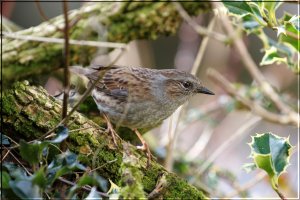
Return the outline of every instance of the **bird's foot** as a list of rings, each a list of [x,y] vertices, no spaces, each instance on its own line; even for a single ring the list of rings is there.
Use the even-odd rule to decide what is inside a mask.
[[[150,167],[151,161],[153,157],[153,155],[152,155],[148,145],[145,140],[144,140],[142,136],[137,129],[134,129],[134,131],[140,140],[142,144],[141,146],[137,146],[137,149],[139,149],[145,152],[147,157],[147,168]]]
[[[119,136],[114,129],[113,126],[108,118],[104,113],[103,115],[107,125],[107,129],[106,131],[111,133],[111,134],[115,147],[118,147],[116,139],[116,137],[120,137]]]

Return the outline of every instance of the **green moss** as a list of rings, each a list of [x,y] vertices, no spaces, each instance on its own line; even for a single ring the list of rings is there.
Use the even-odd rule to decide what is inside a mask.
[[[192,186],[188,187],[187,188],[188,184],[187,181],[181,179],[173,174],[171,177],[170,174],[166,177],[168,188],[168,189],[164,195],[164,198],[175,199],[188,197],[190,199],[208,199],[201,191]]]
[[[133,2],[135,3],[126,4],[126,8],[119,10],[122,11],[110,17],[108,22],[106,22],[108,27],[108,40],[111,41],[128,42],[134,39],[157,39],[161,35],[167,35],[174,34],[179,26],[181,20],[178,16],[175,20],[174,17],[179,15],[175,12],[175,7],[170,6],[165,2],[144,4],[143,2]],[[163,15],[160,13],[164,13]],[[160,25],[164,24],[164,26]]]
[[[29,121],[25,118],[23,116],[19,115],[18,119],[15,121],[14,126],[16,131],[18,132],[22,132],[22,139],[27,139],[32,140],[30,139],[35,139],[40,136],[39,132],[41,131],[35,126],[35,124],[30,121]]]
[[[141,170],[141,166],[139,161],[137,157],[135,157],[131,156],[131,151],[130,153],[129,148],[128,148],[124,150],[123,160],[122,161],[120,170],[121,176],[120,184],[121,186],[120,192],[120,196],[125,199],[144,199],[145,197],[145,193],[143,187],[142,181],[143,177],[143,174]]]
[[[3,114],[10,115],[8,116],[15,115],[20,111],[21,107],[20,105],[16,103],[14,95],[13,96],[12,91],[8,91],[10,92],[5,92],[3,95],[2,101],[3,109]]]
[[[83,146],[87,144],[88,144],[88,142],[89,136],[88,136],[85,134],[81,132],[75,132],[71,134],[70,134],[69,138],[75,142],[77,143],[75,144],[79,146]]]
[[[156,181],[158,177],[164,170],[161,166],[159,166],[152,164],[151,166],[151,170],[147,170],[147,168],[144,172],[145,175],[142,181],[145,191],[150,192],[155,188],[156,182]]]

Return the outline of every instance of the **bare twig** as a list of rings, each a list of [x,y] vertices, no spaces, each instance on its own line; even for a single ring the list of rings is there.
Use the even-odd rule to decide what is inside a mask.
[[[168,185],[165,174],[161,174],[159,178],[154,189],[155,190],[152,190],[147,197],[149,199],[157,199],[157,198],[165,187],[169,186]]]
[[[2,154],[1,157],[2,157],[1,162],[2,163],[10,152],[11,150],[10,149],[6,149],[7,152],[2,156]],[[2,151],[2,148],[1,149]]]
[[[198,168],[196,173],[194,177],[191,181],[192,184],[195,183],[195,182],[199,177],[210,165],[218,156],[224,152],[224,150],[230,146],[232,146],[233,142],[234,141],[243,134],[246,133],[246,129],[247,130],[260,121],[261,119],[260,117],[256,117],[252,115],[249,115],[249,116],[246,123],[245,123],[232,135],[213,152],[205,162],[205,163]]]
[[[275,191],[282,200],[287,200],[287,198],[282,194],[284,193],[281,193],[277,188]]]
[[[32,173],[30,173],[27,169],[15,155],[10,151],[10,155],[17,161],[26,172],[28,175],[32,175]]]
[[[248,182],[242,186],[237,189],[237,190],[227,195],[226,194],[226,199],[228,199],[232,198],[241,193],[248,190],[252,187],[254,186],[262,180],[267,176],[267,173],[264,171],[259,172],[254,178],[253,178]]]
[[[206,50],[208,42],[210,38],[208,37],[204,37],[200,46],[195,60],[193,64],[192,71],[191,69],[191,74],[196,75],[198,70],[200,67],[201,62],[204,56],[204,54]],[[208,26],[207,31],[209,31],[209,32],[213,30],[215,23],[215,17],[213,17],[210,21],[209,25]]]
[[[1,16],[2,18],[1,24],[2,28],[2,33],[8,31],[6,32],[10,32],[9,33],[18,31],[22,30],[22,27],[21,27],[8,19],[4,16],[3,15]]]
[[[283,124],[290,124],[298,126],[298,121],[296,121],[289,117],[289,115],[285,114],[279,114],[273,113],[267,110],[257,103],[250,100],[242,96],[235,88],[231,82],[230,82],[223,76],[220,73],[213,69],[209,69],[207,74],[208,74],[209,79],[210,78],[227,92],[233,97],[235,98],[251,110],[256,114],[269,121],[278,123]]]
[[[52,43],[57,43],[62,44],[64,43],[64,39],[62,38],[55,38],[51,37],[51,38],[46,37],[42,37],[29,35],[22,35],[15,33],[4,32],[2,33],[5,38],[10,38],[23,40],[34,41]],[[111,48],[117,48],[124,49],[126,48],[126,44],[122,43],[106,42],[95,41],[77,40],[70,39],[69,42],[69,44],[74,45],[89,46]]]
[[[244,64],[246,68],[261,87],[264,94],[270,98],[275,104],[282,113],[286,113],[290,120],[294,121],[295,124],[298,123],[299,118],[298,114],[294,111],[287,105],[281,100],[279,94],[275,92],[273,88],[268,82],[261,72],[258,68],[254,61],[247,50],[247,48],[241,38],[237,37],[233,42],[234,47],[239,51],[237,51],[240,55],[241,59]],[[225,15],[220,18],[224,27],[228,34],[233,33],[234,29],[227,16]],[[212,2],[213,6],[216,8],[220,6],[221,6],[219,2]]]
[[[77,184],[75,183],[74,183],[62,177],[59,177],[58,180],[60,180],[60,181],[69,185],[74,186]],[[103,197],[108,197],[110,196],[106,193],[101,192],[97,191],[98,194]],[[86,186],[85,186],[81,187],[81,188],[87,191],[91,191],[91,188]]]
[[[180,107],[179,107],[177,111],[171,116],[172,119],[170,123],[175,124],[171,122],[173,119],[176,125],[174,129],[173,128],[174,132],[169,134],[169,140],[167,148],[167,154],[164,165],[168,170],[172,170],[174,159],[173,152],[174,154],[174,147],[179,134],[178,126],[178,122],[179,122],[182,115],[182,111],[184,107],[186,104]],[[196,75],[197,72],[199,68],[206,49],[208,42],[209,38],[208,37],[204,37],[200,46],[195,60],[191,71],[191,74]],[[212,31],[214,26],[215,20],[213,19],[209,23],[207,31]],[[169,133],[172,127],[170,125],[169,129]],[[173,3],[177,4],[177,1]],[[179,6],[181,6],[180,3]]]
[[[70,130],[69,133],[77,131],[80,131],[88,129],[94,129],[94,127],[83,127],[85,128],[81,128]],[[105,131],[105,129],[101,127],[100,127],[97,129]]]
[[[204,128],[200,136],[197,140],[189,150],[186,154],[186,158],[191,161],[196,159],[199,154],[204,150],[209,142],[211,137],[213,134],[213,128],[212,130],[211,125],[207,124]]]
[[[114,159],[103,164],[102,165],[91,170],[89,171],[92,172],[96,170],[100,169],[106,165],[117,161],[119,159],[115,158],[117,159]]]
[[[68,11],[68,6],[66,1],[63,1],[63,10],[65,23],[64,30],[64,72],[64,93],[63,100],[62,115],[62,119],[66,118],[67,114],[68,107],[68,103],[70,87],[70,80],[69,61],[69,30]]]
[[[195,31],[199,34],[203,36],[207,36],[215,39],[224,43],[228,43],[226,42],[229,41],[227,37],[221,34],[205,28],[197,24],[188,14],[181,5],[181,4],[177,2],[173,2],[177,10],[181,16],[190,26],[194,28]]]
[[[52,23],[51,22],[44,12],[42,7],[41,6],[40,2],[39,0],[35,0],[35,3],[38,9],[39,13],[45,22],[50,22],[52,26],[54,26],[56,29],[57,30],[61,32],[65,31],[64,30],[56,25]]]
[[[35,0],[35,3],[38,9],[40,15],[43,19],[45,21],[49,21],[49,19],[44,12],[42,8],[39,0]]]
[[[174,150],[175,136],[178,123],[180,118],[181,112],[184,106],[185,105],[182,105],[171,115],[169,119],[168,134],[168,143],[166,149],[166,157],[164,161],[164,166],[167,170],[172,171],[173,167],[174,159]],[[174,124],[176,126],[173,128]]]

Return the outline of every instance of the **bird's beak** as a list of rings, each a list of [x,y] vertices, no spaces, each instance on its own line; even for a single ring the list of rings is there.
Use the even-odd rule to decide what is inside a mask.
[[[201,86],[202,87],[197,88],[196,92],[198,93],[202,93],[210,95],[215,95],[215,94],[205,87]]]

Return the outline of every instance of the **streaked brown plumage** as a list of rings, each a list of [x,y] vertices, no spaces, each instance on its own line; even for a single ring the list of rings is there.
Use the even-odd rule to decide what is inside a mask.
[[[197,93],[214,94],[206,89],[196,77],[188,73],[170,69],[168,70],[159,70],[134,67],[125,67],[113,66],[108,68],[102,67],[97,67],[93,73],[86,75],[91,81],[95,81],[100,74],[103,78],[96,86],[92,93],[93,98],[97,104],[99,110],[107,115],[112,122],[121,126],[132,128],[149,128],[157,126],[165,119],[172,114],[175,110],[192,96]]]
[[[101,113],[115,124],[119,126],[124,126],[133,129],[143,144],[142,149],[147,150],[148,160],[150,162],[150,150],[140,134],[136,128],[151,128],[156,126],[173,113],[176,109],[190,98],[193,94],[201,93],[213,95],[213,93],[203,86],[199,79],[188,73],[172,69],[162,70],[151,69],[136,67],[124,67],[116,66],[106,67],[100,66],[91,68],[91,73],[85,74],[91,82],[95,81],[99,76],[103,77],[92,91],[92,95]],[[108,125],[115,142],[114,129],[108,120]]]

